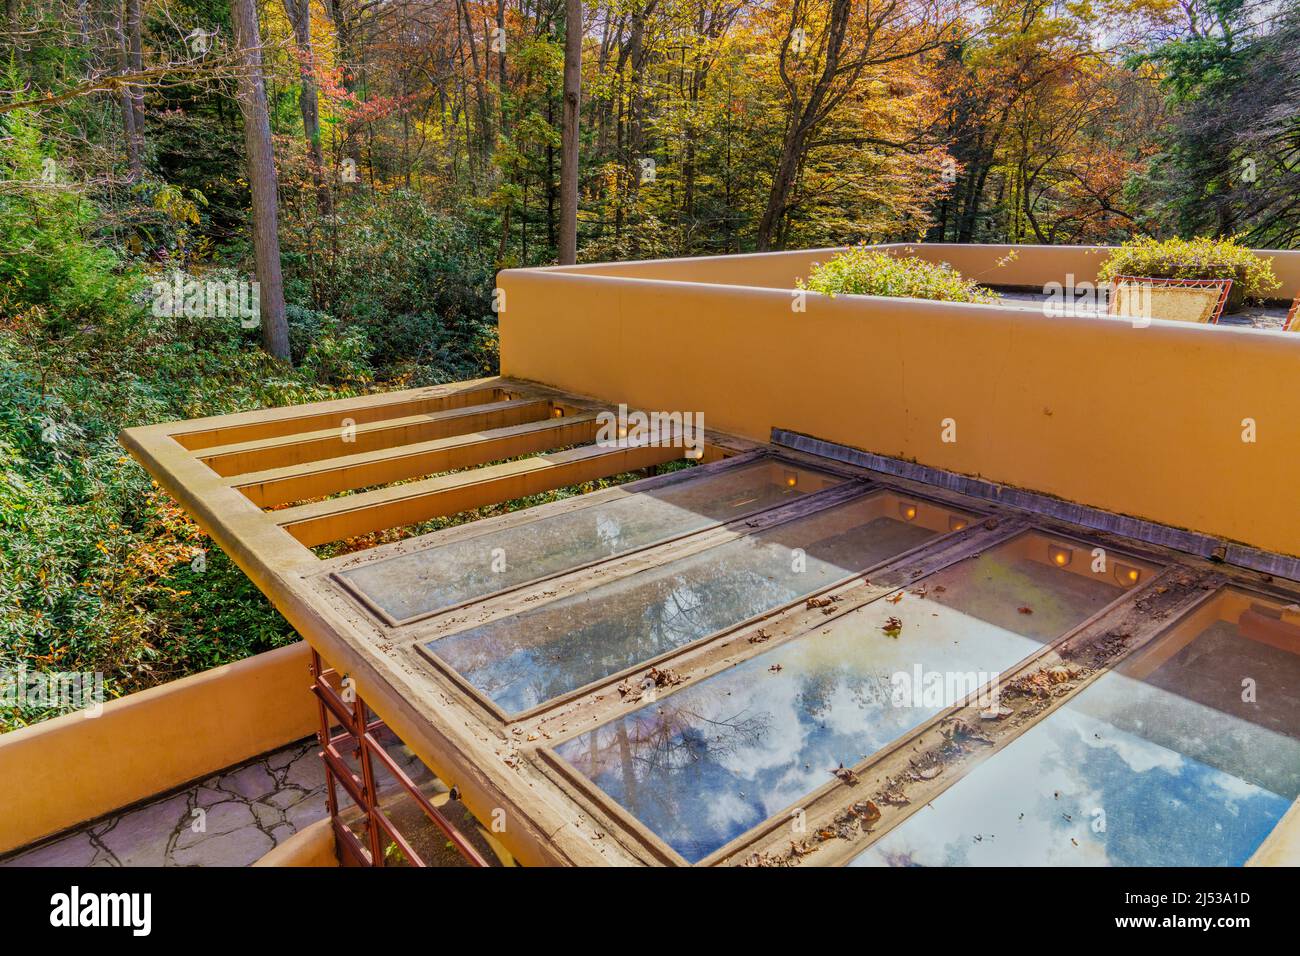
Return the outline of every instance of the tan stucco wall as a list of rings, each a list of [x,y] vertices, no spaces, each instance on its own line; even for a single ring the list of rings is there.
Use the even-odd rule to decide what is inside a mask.
[[[1097,270],[1111,249],[1105,246],[1063,246],[931,243],[904,244],[896,243],[877,247],[932,262],[946,262],[962,274],[988,285],[1038,287],[1050,282],[1064,282],[1072,274],[1076,283],[1096,281]],[[608,263],[562,267],[545,270],[555,272],[790,289],[798,278],[806,278],[813,263],[824,261],[845,247],[830,247],[772,253]],[[1257,254],[1272,259],[1274,271],[1283,285],[1271,295],[1280,301],[1300,296],[1300,251],[1259,249]]]
[[[0,850],[6,852],[313,734],[319,718],[314,696],[310,693],[309,648],[301,642],[105,703],[98,718],[74,713],[0,735]]]
[[[778,426],[871,451],[1064,497],[1084,504],[1225,537],[1285,554],[1300,554],[1300,512],[1293,493],[1300,454],[1300,334],[1159,322],[1142,329],[1116,320],[1046,317],[1036,310],[864,297],[808,295],[806,313],[793,312],[791,293],[784,288],[745,288],[545,270],[507,270],[498,278],[508,305],[501,318],[502,373],[648,409],[703,411],[708,425],[763,441]],[[1256,420],[1258,440],[1250,445],[1241,440],[1243,418]],[[957,422],[957,442],[941,442],[941,423],[949,417]],[[744,270],[763,270],[748,256]],[[782,256],[768,272],[792,260]]]

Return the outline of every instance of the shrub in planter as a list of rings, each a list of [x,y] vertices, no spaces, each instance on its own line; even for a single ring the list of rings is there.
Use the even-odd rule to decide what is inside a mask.
[[[1112,251],[1098,271],[1099,282],[1108,282],[1117,275],[1183,279],[1232,279],[1233,283],[1225,311],[1237,311],[1247,299],[1260,299],[1281,286],[1272,269],[1272,260],[1260,256],[1238,243],[1237,237],[1221,240],[1202,237],[1189,240],[1177,239],[1157,240],[1148,236],[1129,241]]]
[[[902,297],[972,303],[996,303],[999,297],[962,276],[947,264],[934,264],[914,258],[894,255],[865,246],[857,246],[835,256],[824,263],[815,264],[806,282],[800,280],[797,287],[829,295],[845,294]]]

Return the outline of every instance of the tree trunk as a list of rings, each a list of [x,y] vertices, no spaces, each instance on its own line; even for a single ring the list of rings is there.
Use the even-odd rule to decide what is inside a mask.
[[[560,189],[559,264],[572,264],[576,262],[577,216],[578,203],[579,121],[581,86],[581,53],[583,34],[581,0],[565,0],[566,19],[565,55],[563,81],[563,103]]]
[[[806,140],[806,134],[802,126],[802,117],[795,117],[783,143],[782,152],[769,194],[769,198],[759,225],[757,237],[757,251],[769,251],[784,219]]]
[[[813,132],[823,119],[826,100],[835,81],[853,7],[851,0],[832,0],[826,38],[822,71],[816,78],[805,103],[801,105],[794,82],[787,77],[785,62],[789,47],[789,40],[782,50],[780,67],[789,100],[789,113],[781,155],[758,231],[757,246],[759,251],[768,251],[783,231],[791,192]],[[797,6],[791,16],[798,16]]]
[[[277,184],[260,46],[260,33],[254,0],[232,0],[232,19],[237,47],[240,53],[241,67],[238,84],[239,104],[243,118],[249,182],[252,201],[253,236],[257,275],[260,286],[260,312],[263,347],[274,357],[288,362],[290,355],[283,289],[278,232]]]
[[[496,23],[500,33],[497,53],[498,93],[498,122],[500,130],[503,134],[507,131],[507,101],[506,97],[508,81],[505,24],[505,0],[498,0],[496,12]]]
[[[120,104],[129,178],[133,181],[138,181],[142,172],[141,158],[136,137],[134,110],[129,86],[122,86],[118,94]],[[120,4],[112,11],[112,26],[117,42],[117,55],[116,60],[119,73],[124,75],[130,72],[130,61],[122,8]]]
[[[137,82],[127,86],[131,122],[128,132],[130,139],[128,150],[132,180],[139,180],[142,174],[144,133],[143,89]],[[127,65],[130,72],[137,74],[143,73],[141,0],[125,0],[125,26],[127,49]]]
[[[477,46],[475,42],[474,27],[466,0],[457,0],[457,5],[463,16],[467,44],[473,76],[479,125],[478,135],[480,140],[479,148],[484,159],[491,156],[493,143],[491,113],[488,106],[486,89],[485,89],[487,66],[486,61],[482,72],[480,69]],[[485,45],[485,58],[490,56],[490,49]]]
[[[332,198],[324,173],[324,162],[321,139],[317,88],[313,70],[314,55],[310,32],[310,0],[283,0],[284,9],[293,29],[300,73],[300,106],[304,127],[304,135],[309,147],[311,173],[317,196],[318,211],[324,216],[332,213]]]

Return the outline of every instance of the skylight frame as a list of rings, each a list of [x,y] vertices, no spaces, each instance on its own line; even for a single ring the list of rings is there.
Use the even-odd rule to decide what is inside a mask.
[[[504,530],[526,527],[554,516],[588,510],[632,495],[732,471],[756,464],[770,462],[838,478],[840,487],[862,483],[862,477],[848,475],[838,469],[797,462],[773,449],[761,449],[725,458],[718,461],[647,478],[573,499],[575,505],[562,511],[531,508],[512,513],[520,519],[510,524],[494,524],[500,516],[430,533],[394,544],[404,546],[401,551],[389,550],[395,545],[383,545],[356,555],[346,555],[329,560],[331,577],[358,605],[394,629],[410,627],[474,605],[520,591],[532,589],[549,581],[588,570],[612,561],[661,547],[738,522],[749,520],[833,489],[821,489],[807,495],[741,512],[728,519],[719,519],[690,530],[669,534],[618,554],[594,559],[571,567],[543,574],[470,598],[400,619],[395,618],[345,575],[346,571],[450,544],[471,540]],[[455,536],[449,533],[458,531],[466,532]]]
[[[491,388],[516,399],[539,395],[577,410],[610,407],[545,387],[499,377],[432,388],[127,429],[122,442],[250,577],[284,615],[341,672],[354,677],[363,696],[437,775],[459,787],[467,806],[483,820],[502,809],[510,822],[508,845],[523,861],[586,865],[669,863],[618,817],[619,806],[594,800],[563,777],[544,753],[550,742],[535,731],[553,732],[559,721],[579,714],[571,702],[525,720],[501,721],[418,659],[391,628],[359,609],[327,579],[331,569],[353,558],[321,560],[224,479],[203,465],[195,450],[217,445],[210,436],[251,429],[271,437],[292,434],[303,422],[359,412],[368,422],[384,419],[409,402]],[[1159,543],[1146,544],[1029,510],[1019,499],[1012,505],[784,447],[779,452],[799,465],[847,474],[907,497],[918,496],[989,518],[968,528],[961,549],[1034,527],[1055,536],[1070,536],[1170,566],[1132,592],[1111,612],[1131,624],[1142,639],[1171,625],[1151,616],[1172,603],[1169,596],[1151,596],[1156,582],[1188,581],[1179,600],[1193,589],[1206,601],[1219,586],[1239,586],[1291,604],[1300,600],[1300,582],[1273,580],[1266,571],[1215,563]],[[745,641],[743,629],[697,648],[681,650],[702,675],[722,665],[728,642]],[[734,456],[771,447],[710,430],[706,438],[707,457]],[[910,582],[911,568],[954,558],[952,545],[931,541],[892,570]],[[827,796],[807,801],[811,829],[819,812],[833,812],[847,794],[838,792],[838,781],[828,781]],[[559,502],[488,521],[524,521],[567,503]],[[762,838],[725,859],[703,861],[715,865],[744,863],[744,855],[765,845]],[[834,865],[839,847],[824,847],[807,864]],[[776,629],[802,612],[791,606],[766,625]],[[1086,647],[1096,626],[1069,639]],[[917,747],[928,745],[928,729],[908,741]],[[844,849],[845,856],[866,846],[859,842]],[[1138,591],[1151,598],[1139,609]]]
[[[551,738],[537,751],[568,784],[582,791],[592,805],[612,814],[656,855],[673,865],[707,867],[731,862],[790,821],[793,812],[830,799],[847,788],[832,776],[827,782],[758,823],[693,865],[578,768],[560,755],[556,747],[639,709],[639,703],[592,726],[587,724]],[[876,592],[869,599],[858,601],[835,615],[835,620],[876,604],[899,590],[918,586],[937,574],[995,548],[1029,536],[1070,541],[1082,547],[1098,545],[1096,541],[1031,523],[1005,522],[987,530],[993,533],[973,547],[958,549],[917,575],[907,575],[905,582],[882,590],[848,581],[819,593],[852,595],[870,588]],[[1066,632],[1043,644],[1012,665],[1005,674],[1019,674],[1118,610],[1141,600],[1141,593],[1154,588],[1174,566],[1137,552],[1115,549],[1114,553],[1153,568],[1144,581],[1127,589]],[[795,628],[759,645],[742,646],[725,668],[716,668],[697,673],[689,668],[682,668],[683,684],[666,688],[654,702],[666,701],[679,691],[776,649],[803,640],[817,640],[817,631],[826,625],[814,616],[794,617]],[[987,690],[987,684],[859,760],[849,767],[861,776],[865,770],[891,754],[898,753],[930,727],[936,726],[968,706]],[[936,539],[877,567],[879,571],[899,573],[915,553],[924,552]],[[758,622],[753,622],[698,643],[702,645],[729,637],[734,638],[756,628]],[[771,616],[790,616],[803,601],[782,608]],[[685,654],[674,653],[661,662],[670,666]],[[609,682],[597,682],[587,692],[604,687]],[[517,722],[538,714],[520,715]],[[947,537],[963,534],[952,531]]]
[[[621,576],[592,582],[587,588],[551,598],[549,602],[589,591],[613,580],[630,580],[640,574],[671,566],[675,561],[704,553],[727,544],[797,520],[877,496],[917,500],[945,510],[962,511],[972,519],[967,527],[938,533],[920,544],[857,571],[849,572],[790,602],[741,620],[725,628],[582,685],[518,713],[508,713],[433,649],[442,639],[480,625],[484,621],[468,621],[431,639],[428,632],[404,636],[402,643],[473,699],[486,711],[507,725],[515,725],[554,713],[558,708],[607,687],[612,687],[651,668],[672,665],[689,652],[709,646],[806,605],[810,599],[820,599],[878,571],[901,563],[937,544],[960,536],[986,515],[972,509],[957,509],[923,495],[901,494],[892,489],[861,480],[855,480],[761,512],[776,519],[772,522],[680,556],[650,548],[631,556],[632,560],[663,557]],[[663,547],[667,549],[679,542],[704,539],[705,532],[681,536]],[[603,568],[622,564],[623,555],[597,563]],[[509,591],[523,602],[527,601],[539,592]],[[755,520],[753,515],[721,525],[721,529]],[[512,610],[494,617],[490,620],[510,620],[517,612]],[[778,517],[774,513],[788,508],[789,514]],[[558,575],[547,580],[552,582],[568,575]]]
[[[1186,643],[1181,644],[1172,654],[1163,654],[1165,644],[1173,640],[1180,630],[1227,595],[1234,594],[1272,604],[1295,603],[1300,594],[1300,585],[1282,584],[1266,576],[1262,581],[1247,581],[1236,575],[1210,571],[1197,577],[1196,584],[1200,592],[1151,630],[1145,638],[1136,642],[1114,658],[1103,668],[1056,700],[1031,722],[998,746],[998,751],[1037,731],[1040,725],[1069,706],[1096,683],[1112,675],[1122,674],[1132,680],[1142,681],[1177,653]],[[978,759],[967,765],[924,803],[918,803],[887,828],[873,834],[870,839],[854,845],[851,850],[833,849],[825,863],[829,865],[848,865],[909,820],[937,797],[960,785],[965,776],[984,762]],[[1264,852],[1273,836],[1281,830],[1287,817],[1285,811],[1252,852],[1245,865],[1249,865]],[[1123,673],[1127,667],[1144,663],[1162,652],[1160,660],[1142,677]],[[1295,798],[1289,810],[1293,813],[1300,804],[1300,798]],[[1238,776],[1231,771],[1208,765],[1230,776]],[[1181,568],[1172,564],[1168,570],[1176,572]],[[985,759],[996,759],[996,750]],[[1191,634],[1189,640],[1195,640],[1200,634]],[[1181,755],[1199,761],[1194,755]],[[1157,747],[1167,746],[1152,740]]]

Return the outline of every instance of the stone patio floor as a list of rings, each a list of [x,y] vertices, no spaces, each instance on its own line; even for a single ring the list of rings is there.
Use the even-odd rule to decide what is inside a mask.
[[[100,820],[0,861],[1,866],[248,866],[303,827],[327,816],[324,774],[315,739],[308,738],[216,775],[194,786]]]

